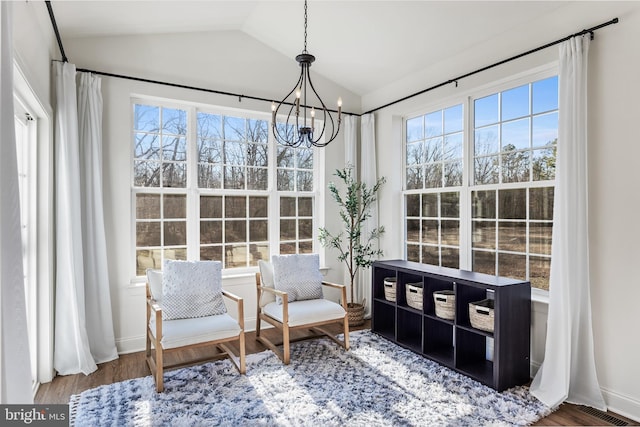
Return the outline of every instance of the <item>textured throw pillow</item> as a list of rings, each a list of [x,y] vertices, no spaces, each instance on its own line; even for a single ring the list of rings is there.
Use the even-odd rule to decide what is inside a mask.
[[[195,318],[223,314],[227,312],[222,296],[221,262],[217,261],[181,261],[165,260],[163,267],[162,286],[162,316],[164,320],[170,320],[186,318]]]
[[[274,277],[273,268],[271,264],[263,260],[259,260],[258,263],[261,278],[262,286],[270,288],[275,288],[274,283]],[[268,304],[276,301],[275,294],[268,292],[261,292],[260,307],[263,307]]]
[[[319,268],[319,256],[316,254],[306,254],[304,255],[296,254],[292,255],[273,256],[272,260],[274,275],[274,284],[276,289],[288,293],[288,302],[303,300],[318,299],[323,297],[322,290],[322,275]],[[282,303],[281,298],[277,297],[278,303]]]

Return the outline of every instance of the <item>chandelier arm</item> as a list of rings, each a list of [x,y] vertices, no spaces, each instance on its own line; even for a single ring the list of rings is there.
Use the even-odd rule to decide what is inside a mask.
[[[272,129],[276,140],[286,145],[293,146],[294,141],[289,139],[287,135],[289,127],[289,121],[292,113],[295,106],[295,102],[291,103],[289,113],[286,120],[285,125],[286,129],[284,138],[277,128],[277,116],[280,109],[283,105],[288,105],[284,103],[296,90],[299,87],[302,80],[302,72],[297,83],[289,93],[277,104],[275,109],[272,115]],[[299,145],[299,140],[295,142]]]
[[[323,127],[322,131],[315,140],[310,140],[312,145],[320,147],[327,145],[329,142],[333,141],[339,132],[341,121],[340,116],[338,119],[338,126],[336,130],[334,119],[318,93],[316,90],[310,77],[308,77],[309,85],[322,106],[324,119],[323,122]],[[323,144],[318,143],[327,129],[327,115],[331,122],[331,135],[327,137],[330,139]]]
[[[277,120],[272,122],[272,128],[274,133],[274,137],[275,137],[277,141],[284,145],[291,146],[290,143],[293,144],[293,135],[289,135],[291,127],[293,127],[289,125],[289,119],[295,105],[290,105],[289,113],[287,116],[287,121],[284,122],[284,133],[285,131],[284,137],[277,127]]]
[[[301,68],[300,76],[295,86],[277,106],[273,102],[272,127],[274,138],[283,145],[296,148],[303,144],[307,147],[323,147],[335,139],[340,131],[341,123],[341,100],[338,98],[338,110],[337,127],[333,116],[316,90],[311,79],[309,68],[316,58],[307,51],[308,3],[304,0],[304,47],[302,53],[295,57]],[[310,106],[309,102],[314,95],[322,106],[323,123],[320,132],[315,132],[315,122],[316,110],[314,106]],[[291,105],[282,132],[277,125],[277,114],[284,103]],[[293,104],[285,101],[296,91],[295,99]],[[295,119],[291,118],[295,107]],[[310,124],[307,115],[310,109]],[[310,87],[313,95],[307,93]],[[324,136],[325,142],[319,143]],[[302,102],[302,119],[300,112]]]
[[[292,95],[299,86],[302,80],[302,72],[296,84],[290,92],[277,104],[276,113],[277,113],[280,108],[286,101],[288,97]],[[295,100],[293,104],[295,105]]]

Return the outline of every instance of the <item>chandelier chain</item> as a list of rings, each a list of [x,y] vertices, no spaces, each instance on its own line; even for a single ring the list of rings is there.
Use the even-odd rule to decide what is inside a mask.
[[[308,22],[307,13],[307,0],[305,0],[304,9],[304,46],[303,53],[308,53],[307,48],[307,20]]]
[[[313,85],[309,71],[311,65],[316,58],[307,51],[308,21],[308,2],[304,0],[304,50],[294,58],[300,65],[300,76],[295,86],[278,104],[272,101],[272,113],[271,128],[276,141],[286,146],[295,148],[303,146],[309,147],[324,147],[336,138],[340,130],[341,124],[341,113],[342,99],[338,98],[337,121],[328,109]],[[284,104],[286,118],[278,122],[278,113]],[[295,96],[291,102],[287,101],[295,92]],[[317,104],[310,106],[309,102]]]

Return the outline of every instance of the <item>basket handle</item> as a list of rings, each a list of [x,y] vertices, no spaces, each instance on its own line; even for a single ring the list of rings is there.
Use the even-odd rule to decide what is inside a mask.
[[[434,298],[438,301],[443,302],[447,302],[447,299],[443,297],[437,296]]]
[[[418,292],[417,289],[409,288],[409,290],[408,288],[409,292],[413,293],[417,293]]]
[[[384,286],[388,288],[390,288],[394,287],[394,285],[390,283],[385,283]]]
[[[476,313],[485,315],[489,315],[490,313],[490,309],[485,307],[477,306],[474,308],[476,309]]]

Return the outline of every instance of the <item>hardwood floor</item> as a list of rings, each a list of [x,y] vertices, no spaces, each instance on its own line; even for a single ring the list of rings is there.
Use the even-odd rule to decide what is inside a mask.
[[[82,374],[55,377],[52,382],[41,385],[36,395],[35,404],[61,404],[68,403],[71,395],[78,394],[85,390],[107,384],[150,375],[144,357],[144,351],[120,356],[117,360],[99,365],[99,369],[90,375],[86,376]],[[533,425],[540,426],[597,426],[616,425],[583,411],[581,407],[569,404],[562,404],[558,410]],[[206,355],[206,351],[201,349],[194,349],[179,353],[169,354],[169,362],[181,361]],[[255,340],[255,332],[247,332],[246,337],[246,348],[247,354],[259,352],[265,350],[264,346]],[[627,423],[618,425],[640,425],[640,424],[615,414],[606,413]],[[277,331],[268,329],[262,332],[277,339]],[[351,328],[351,330],[367,329],[371,327],[368,320],[362,327]],[[292,340],[305,334],[297,330],[296,334],[292,334]],[[339,328],[334,328],[335,333],[339,332]]]

